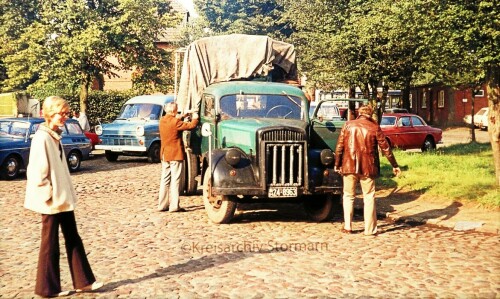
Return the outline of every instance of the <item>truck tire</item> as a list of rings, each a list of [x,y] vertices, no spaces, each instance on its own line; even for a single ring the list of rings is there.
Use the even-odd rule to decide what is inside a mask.
[[[116,162],[118,158],[118,154],[108,150],[105,151],[105,156],[107,160],[107,161],[112,162]]]
[[[159,163],[160,161],[160,152],[161,146],[159,142],[155,142],[149,147],[148,154],[148,162],[153,163]]]
[[[185,191],[186,195],[192,195],[196,194],[198,183],[196,180],[196,178],[198,174],[198,163],[197,156],[193,154],[190,150],[187,150],[186,152],[185,175]]]
[[[326,220],[331,214],[332,209],[333,205],[333,196],[331,195],[324,194],[322,195],[307,196],[303,202],[305,211],[308,215],[313,221],[320,222]]]
[[[214,196],[210,196],[208,191],[211,186],[211,177],[210,170],[207,170],[204,176],[203,189],[203,200],[205,209],[210,220],[215,223],[220,224],[229,223],[234,215],[237,206],[236,202],[232,196],[226,196],[222,195]]]

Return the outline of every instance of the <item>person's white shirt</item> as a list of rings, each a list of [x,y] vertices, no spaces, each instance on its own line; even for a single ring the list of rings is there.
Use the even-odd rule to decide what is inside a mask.
[[[80,114],[78,118],[77,119],[80,124],[80,125],[84,131],[90,131],[90,125],[87,117],[84,112],[80,112]]]

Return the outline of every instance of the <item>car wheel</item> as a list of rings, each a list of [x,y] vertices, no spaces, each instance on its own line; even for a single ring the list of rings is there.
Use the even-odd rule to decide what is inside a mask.
[[[436,145],[432,137],[428,136],[425,140],[423,144],[421,149],[423,152],[428,151],[434,150],[436,149]]]
[[[320,222],[326,220],[331,214],[332,209],[333,205],[333,200],[332,195],[328,195],[324,194],[326,195],[321,195],[307,196],[303,203],[304,209],[307,214],[313,221]]]
[[[75,172],[79,170],[81,165],[81,154],[77,151],[72,151],[68,154],[67,158],[67,162],[70,172]]]
[[[20,169],[21,167],[21,163],[18,157],[14,156],[10,156],[5,159],[5,160],[1,167],[0,171],[0,175],[3,179],[8,180],[12,180],[16,178],[19,174]]]
[[[112,152],[108,150],[105,151],[105,156],[107,160],[107,161],[112,162],[118,161],[117,160],[119,155],[116,153]]]
[[[161,147],[159,142],[154,142],[150,147],[148,151],[148,162],[153,163],[159,163],[160,161],[160,151]]]
[[[210,170],[207,170],[204,176],[203,191],[203,200],[205,209],[210,220],[215,223],[219,224],[228,223],[233,217],[238,203],[234,200],[235,198],[231,196],[217,195],[219,196],[211,196],[208,191],[211,187],[211,177]]]

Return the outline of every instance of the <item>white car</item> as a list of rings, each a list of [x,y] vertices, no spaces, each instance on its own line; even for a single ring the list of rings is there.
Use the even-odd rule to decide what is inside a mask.
[[[488,112],[489,108],[488,107],[484,107],[479,110],[475,115],[474,113],[474,126],[477,127],[481,129],[487,129],[488,125]],[[470,114],[468,114],[463,118],[464,122],[468,125],[472,125],[472,118]]]
[[[474,115],[474,125],[479,128],[481,129],[485,129],[485,131],[488,127],[488,115],[489,109],[490,108],[486,107],[481,109]]]

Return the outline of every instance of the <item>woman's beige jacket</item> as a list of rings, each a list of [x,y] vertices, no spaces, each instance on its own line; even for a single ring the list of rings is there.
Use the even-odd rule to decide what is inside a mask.
[[[49,128],[45,124],[41,124],[34,136],[32,141],[27,172],[27,186],[24,207],[30,210],[44,214],[56,214],[62,212],[73,211],[77,200],[76,193],[73,186],[61,141],[61,136]]]

